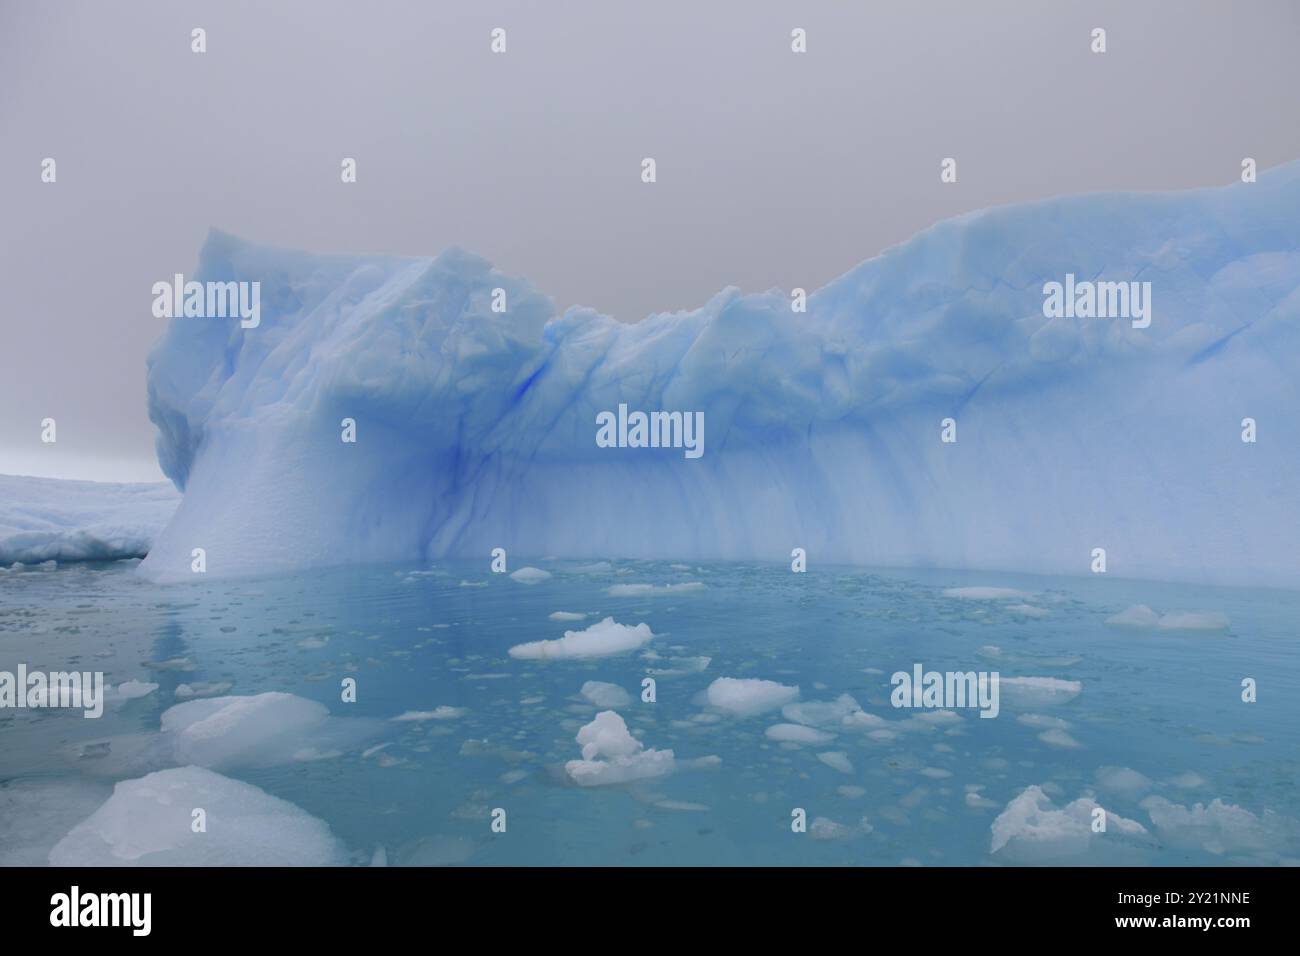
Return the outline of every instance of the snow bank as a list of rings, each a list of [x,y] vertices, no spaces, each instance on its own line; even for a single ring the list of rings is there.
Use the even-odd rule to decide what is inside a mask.
[[[722,291],[700,308],[626,324],[579,306],[562,313],[528,284],[459,249],[431,258],[314,255],[260,247],[216,232],[207,239],[195,279],[261,282],[261,324],[174,318],[150,358],[147,389],[161,467],[187,494],[141,568],[154,578],[188,578],[191,548],[207,549],[209,575],[251,574],[313,565],[511,553],[682,559],[785,560],[795,542],[821,561],[1087,573],[1093,547],[1106,547],[1111,572],[1121,576],[1300,584],[1300,455],[1300,182],[1300,162],[1265,171],[1256,183],[1177,193],[1094,194],[991,209],[943,221],[815,291],[797,315],[786,293]],[[708,425],[703,457],[685,460],[680,449],[598,448],[596,415],[619,407],[703,413]],[[1070,274],[1101,282],[1151,282],[1151,325],[1140,329],[1123,318],[1046,318],[1043,287]],[[1242,443],[1240,420],[1258,421],[1258,442]],[[956,443],[939,441],[944,418],[957,421]],[[356,443],[340,441],[343,418],[356,422]],[[504,290],[507,311],[493,312],[493,289]]]
[[[181,496],[167,483],[105,483],[0,475],[0,566],[14,563],[37,564],[47,561],[98,561],[145,557],[155,538],[173,516]]]

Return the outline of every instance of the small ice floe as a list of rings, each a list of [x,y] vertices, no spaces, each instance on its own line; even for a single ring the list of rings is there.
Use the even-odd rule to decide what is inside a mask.
[[[1060,728],[1052,728],[1043,731],[1037,735],[1039,740],[1044,744],[1061,749],[1077,749],[1082,748],[1082,744],[1070,735],[1068,731]]]
[[[1023,591],[1015,589],[983,586],[963,587],[945,589],[942,593],[946,597],[964,600],[1024,600],[1031,598],[1029,594]]]
[[[234,687],[233,682],[227,681],[219,682],[205,682],[183,683],[178,685],[173,693],[178,700],[184,700],[201,697],[208,697],[224,695]]]
[[[509,575],[512,580],[522,584],[531,585],[539,583],[548,579],[552,576],[550,572],[531,566],[518,569]]]
[[[683,812],[702,812],[711,809],[706,805],[692,802],[675,800],[665,800],[656,801],[653,805],[659,808],[672,811]]]
[[[1276,861],[1281,855],[1294,856],[1300,847],[1300,822],[1267,809],[1258,815],[1240,806],[1215,798],[1208,804],[1197,803],[1189,808],[1154,794],[1141,801],[1140,806],[1148,813],[1158,835],[1167,844],[1181,848],[1200,849],[1215,855],[1253,853],[1265,860]]]
[[[672,750],[644,749],[644,745],[630,734],[622,717],[613,711],[603,711],[591,722],[580,729],[575,739],[582,749],[582,759],[567,761],[565,771],[574,782],[581,786],[594,786],[618,784],[667,775],[674,770],[674,755]]]
[[[667,667],[647,667],[646,674],[657,677],[669,677],[682,676],[701,672],[707,669],[711,662],[712,658],[707,656],[697,656],[693,657],[672,657],[663,660]]]
[[[834,734],[826,733],[805,725],[788,723],[780,723],[767,728],[764,734],[767,738],[778,742],[800,744],[824,744],[834,739]]]
[[[434,720],[449,720],[459,718],[466,713],[466,709],[444,705],[440,705],[432,710],[424,711],[409,710],[391,719],[396,722],[422,722]]]
[[[851,762],[845,753],[841,752],[824,752],[817,754],[817,759],[827,766],[843,774],[852,774],[854,769]]]
[[[1000,695],[1002,704],[1018,708],[1049,707],[1067,703],[1079,695],[1082,690],[1081,682],[1041,676],[1019,677],[1001,676],[999,680]]]
[[[701,582],[685,582],[662,585],[644,584],[622,584],[612,586],[606,589],[606,593],[613,597],[653,597],[700,591],[705,590],[705,585]]]
[[[340,866],[348,864],[348,852],[325,823],[296,806],[247,783],[233,780],[201,767],[187,766],[154,772],[142,778],[119,782],[108,800],[49,851],[49,863],[54,866]],[[202,810],[206,824],[202,831],[194,827],[196,810]]]
[[[585,613],[561,611],[555,611],[548,615],[549,620],[557,622],[573,622],[585,619],[588,615]]]
[[[1084,796],[1058,809],[1042,787],[1031,785],[1010,801],[992,823],[991,854],[1009,861],[1029,863],[1076,859],[1104,844],[1146,840],[1150,835],[1141,824],[1109,811],[1105,812],[1106,831],[1094,832],[1093,825],[1100,807],[1094,799]]]
[[[575,573],[592,574],[608,573],[613,569],[611,564],[606,561],[600,561],[579,566],[572,569]]]
[[[1228,629],[1230,625],[1228,617],[1221,612],[1211,611],[1172,611],[1162,615],[1145,605],[1133,605],[1125,610],[1106,619],[1106,624],[1111,626],[1142,629],[1154,629],[1178,631],[1219,631]]]
[[[562,638],[525,643],[511,647],[508,653],[512,658],[532,660],[554,660],[596,658],[618,654],[637,649],[655,637],[645,622],[634,626],[619,624],[611,616],[606,618],[582,631],[566,631]]]
[[[750,717],[792,703],[799,697],[800,692],[798,686],[787,686],[774,681],[752,678],[735,678],[723,677],[713,681],[705,692],[704,698],[708,706],[735,717]]]
[[[1096,774],[1098,786],[1103,790],[1131,798],[1135,798],[1151,789],[1152,781],[1138,771],[1125,767],[1106,766],[1099,769]]]
[[[1144,628],[1153,628],[1157,626],[1159,621],[1159,615],[1147,605],[1133,605],[1122,611],[1106,619],[1105,623],[1110,626],[1117,627]]]
[[[107,703],[123,703],[127,701],[142,698],[156,691],[160,685],[155,683],[130,680],[121,683],[110,689],[106,695]]]
[[[869,833],[874,829],[866,817],[861,818],[857,825],[845,825],[825,817],[817,817],[812,820],[808,828],[808,834],[815,840],[847,840],[859,837]]]
[[[607,710],[625,707],[631,704],[632,700],[631,695],[623,688],[616,684],[597,681],[588,681],[583,684],[580,692],[583,698],[596,707]]]
[[[145,662],[143,666],[152,670],[167,671],[191,671],[195,670],[195,664],[189,657],[178,657],[160,661],[153,661]]]
[[[364,718],[334,718],[323,704],[280,691],[248,696],[234,696],[192,700],[172,706],[161,715],[162,742],[169,746],[176,762],[221,770],[242,767],[263,767],[334,756],[353,748],[377,732],[379,722]]]
[[[328,636],[312,636],[295,642],[297,647],[304,650],[314,650],[323,648],[328,644],[329,640]]]

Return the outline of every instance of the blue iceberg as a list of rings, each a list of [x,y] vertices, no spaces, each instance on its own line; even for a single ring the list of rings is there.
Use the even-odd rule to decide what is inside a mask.
[[[546,295],[455,248],[435,258],[324,256],[261,247],[214,231],[201,252],[199,281],[261,283],[261,322],[174,317],[149,360],[148,393],[161,467],[185,496],[141,568],[157,580],[189,578],[193,548],[204,548],[209,573],[243,575],[349,563],[515,555],[788,561],[798,547],[814,562],[1087,573],[1095,548],[1105,548],[1109,572],[1122,576],[1259,584],[1300,584],[1300,383],[1300,163],[1268,171],[1255,183],[1176,193],[1086,195],[981,211],[942,222],[808,295],[806,311],[794,311],[789,293],[723,290],[700,308],[624,324],[584,307],[558,312]],[[703,414],[703,454],[691,459],[678,448],[600,446],[597,417],[621,409]],[[1069,283],[1137,283],[1149,290],[1147,323],[1074,311],[1048,316],[1045,286]],[[354,422],[356,442],[343,442],[344,419]],[[1242,441],[1248,417],[1258,440]]]

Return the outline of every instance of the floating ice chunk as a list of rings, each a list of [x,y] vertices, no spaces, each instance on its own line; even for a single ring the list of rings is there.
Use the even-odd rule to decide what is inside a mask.
[[[782,707],[782,716],[788,720],[807,725],[822,727],[843,725],[847,719],[861,713],[861,707],[853,697],[847,694],[842,694],[833,701],[806,701],[791,703]]]
[[[440,705],[431,711],[421,711],[409,710],[391,719],[397,722],[421,722],[433,720],[447,720],[459,718],[466,713],[466,709],[444,705]]]
[[[852,774],[854,769],[851,762],[845,753],[841,752],[826,752],[817,754],[817,758],[824,764],[841,773],[846,774]]]
[[[1026,599],[1031,596],[1023,591],[1014,589],[982,586],[962,587],[945,589],[942,594],[946,597],[968,600],[995,600]]]
[[[1152,785],[1151,780],[1139,772],[1130,768],[1124,767],[1106,766],[1099,769],[1096,774],[1098,785],[1101,789],[1131,798],[1135,797],[1149,790]]]
[[[655,637],[647,624],[641,623],[635,626],[629,626],[617,623],[611,616],[606,618],[582,631],[566,631],[563,638],[525,643],[509,648],[509,655],[517,659],[552,660],[594,658],[614,655],[637,649]]]
[[[1225,803],[1221,798],[1216,798],[1207,805],[1198,803],[1189,808],[1174,803],[1154,794],[1139,804],[1149,815],[1159,837],[1172,845],[1189,848],[1199,848],[1216,855],[1240,852],[1294,850],[1300,838],[1300,822],[1268,810],[1258,815],[1237,805]]]
[[[183,683],[177,686],[174,692],[176,698],[183,700],[198,697],[206,697],[223,695],[233,688],[233,683],[228,681],[208,682]]]
[[[576,573],[591,574],[597,574],[611,572],[612,566],[608,561],[600,561],[579,566],[573,569]]]
[[[548,615],[549,620],[557,622],[571,622],[583,620],[587,617],[586,613],[571,612],[563,611],[555,611]]]
[[[1048,677],[1011,677],[1001,676],[999,681],[1001,702],[1005,705],[1024,708],[1057,706],[1068,702],[1078,696],[1082,690],[1081,682]]]
[[[1221,612],[1205,611],[1182,611],[1167,613],[1160,617],[1158,626],[1162,630],[1226,630],[1230,625],[1228,617]]]
[[[552,576],[550,572],[530,566],[519,569],[510,574],[511,579],[519,583],[531,585],[539,583],[548,579]]]
[[[376,722],[361,718],[331,718],[324,705],[288,693],[270,692],[251,696],[229,696],[187,701],[167,709],[161,719],[163,738],[170,743],[176,762],[218,769],[267,766],[334,755],[342,749],[355,746],[374,733]]]
[[[674,770],[674,755],[672,750],[660,750],[650,749],[633,754],[604,760],[573,760],[566,763],[565,768],[570,778],[580,786],[599,786],[620,784],[667,775]]]
[[[674,800],[661,800],[655,802],[655,806],[661,809],[682,812],[702,812],[710,809],[707,805],[693,802]]]
[[[1094,799],[1082,797],[1058,809],[1040,786],[1030,786],[1009,802],[991,825],[991,852],[1017,862],[1030,863],[1081,857],[1089,853],[1095,842],[1117,838],[1144,838],[1147,832],[1143,825],[1107,811],[1105,833],[1093,833],[1094,812],[1099,806]]]
[[[582,749],[583,760],[592,760],[598,757],[613,757],[630,755],[642,749],[643,745],[630,734],[622,717],[614,711],[606,710],[597,714],[594,720],[582,727],[575,738]]]
[[[723,678],[714,679],[705,692],[705,698],[709,706],[737,717],[749,717],[780,707],[797,699],[800,692],[798,686],[789,686],[768,680],[752,678]]]
[[[834,734],[826,733],[801,724],[783,723],[768,727],[765,732],[765,736],[774,741],[802,744],[822,744],[834,739]]]
[[[130,680],[121,683],[110,690],[106,697],[109,702],[123,702],[144,697],[156,691],[160,685],[155,683]]]
[[[1060,728],[1052,728],[1038,734],[1038,739],[1045,744],[1062,749],[1077,749],[1084,746],[1065,730]]]
[[[597,681],[588,681],[583,684],[580,692],[584,699],[598,708],[612,709],[629,706],[632,701],[631,695],[623,688],[616,684]]]
[[[606,589],[606,593],[614,597],[644,597],[665,596],[678,593],[700,591],[706,588],[702,582],[684,582],[682,583],[672,583],[662,586],[650,584],[622,584],[612,586]]]
[[[155,772],[141,778],[117,783],[110,798],[85,820],[70,831],[49,853],[49,864],[56,866],[346,866],[348,853],[326,824],[296,806],[246,783],[226,778],[203,768],[190,766]],[[207,816],[207,832],[194,833],[192,811],[201,807]]]
[[[603,711],[591,722],[580,728],[576,740],[582,748],[582,759],[569,761],[565,765],[566,774],[579,786],[598,786],[619,784],[666,775],[676,769],[673,750],[643,749],[643,744],[631,735],[620,715],[613,711]]]
[[[1140,628],[1155,628],[1159,621],[1159,615],[1148,606],[1139,604],[1130,607],[1106,619],[1105,623],[1110,626]]]
[[[856,826],[845,825],[825,817],[817,817],[809,825],[808,833],[813,839],[822,840],[846,840],[861,836],[871,832],[873,827],[864,816]]]

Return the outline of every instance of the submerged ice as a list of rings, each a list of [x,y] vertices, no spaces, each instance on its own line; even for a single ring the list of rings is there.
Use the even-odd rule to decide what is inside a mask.
[[[157,579],[188,577],[194,548],[205,548],[209,575],[238,575],[316,565],[483,555],[500,546],[512,554],[785,560],[796,545],[817,561],[1083,572],[1093,547],[1107,548],[1111,570],[1125,576],[1296,583],[1300,561],[1298,498],[1300,425],[1300,164],[1289,164],[1246,184],[1181,193],[1089,195],[994,209],[946,220],[809,295],[806,313],[795,313],[786,294],[722,291],[701,308],[625,324],[578,306],[561,313],[531,286],[458,249],[432,259],[312,255],[260,247],[214,232],[201,253],[199,280],[261,282],[261,324],[174,318],[149,360],[148,395],[161,467],[186,496],[142,567]],[[599,417],[621,407],[702,415],[710,438],[699,459],[665,447],[600,447]],[[1145,329],[1123,319],[1044,314],[1043,287],[1070,275],[1151,285]],[[1241,441],[1246,418],[1258,441]]]

